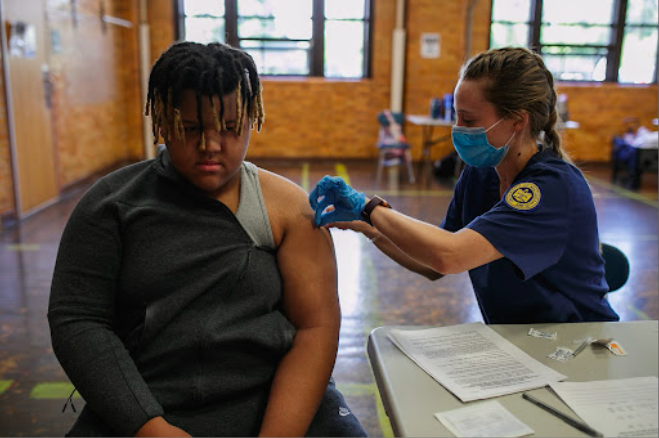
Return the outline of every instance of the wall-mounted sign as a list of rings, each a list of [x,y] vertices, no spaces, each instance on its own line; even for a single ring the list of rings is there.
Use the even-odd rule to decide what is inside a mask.
[[[435,59],[440,57],[440,33],[422,33],[421,36],[421,57],[427,59]]]
[[[10,56],[18,58],[34,58],[36,51],[36,34],[34,25],[19,21],[15,21],[7,23],[9,39],[8,43]]]

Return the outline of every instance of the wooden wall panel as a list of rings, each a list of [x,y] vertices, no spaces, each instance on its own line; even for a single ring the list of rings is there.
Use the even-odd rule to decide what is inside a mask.
[[[23,2],[3,2],[3,28],[7,45],[5,78],[7,103],[11,100],[12,126],[7,125],[12,131],[14,142],[14,176],[20,185],[20,200],[16,200],[21,215],[45,205],[59,194],[54,161],[53,132],[51,128],[51,111],[47,104],[47,94],[44,79],[45,72],[44,68],[47,64],[47,51],[48,37],[45,27],[44,2],[36,0],[30,4]]]
[[[0,69],[0,215],[15,212],[15,208],[12,171],[10,149],[10,144],[8,130],[7,110],[5,96],[5,88],[4,69]],[[0,62],[2,62],[2,53],[0,53]],[[3,226],[0,223],[0,231]]]
[[[59,34],[60,48],[51,54],[51,67],[55,88],[53,103],[62,186],[71,185],[98,171],[123,161],[140,159],[142,155],[141,112],[137,50],[137,3],[129,0],[118,0],[111,2],[104,2],[107,15],[127,20],[133,24],[133,28],[126,28],[111,24],[103,24],[99,18],[99,2],[94,0],[77,0],[77,25],[71,18],[69,2],[50,0],[48,12],[51,31]]]

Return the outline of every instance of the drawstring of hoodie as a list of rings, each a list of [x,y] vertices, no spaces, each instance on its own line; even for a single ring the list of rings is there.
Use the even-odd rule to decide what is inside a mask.
[[[68,405],[70,404],[71,407],[74,413],[76,413],[77,412],[72,400],[72,398],[77,389],[74,388],[74,389],[71,393],[66,401],[65,405],[63,406],[62,413],[64,413],[65,412]]]

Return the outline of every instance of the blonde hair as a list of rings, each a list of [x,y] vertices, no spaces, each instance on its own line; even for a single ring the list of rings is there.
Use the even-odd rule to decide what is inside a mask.
[[[536,139],[542,138],[543,147],[553,150],[562,159],[569,162],[569,157],[562,148],[561,137],[557,127],[558,113],[556,107],[557,99],[553,76],[540,56],[525,48],[505,47],[484,52],[473,57],[464,64],[460,72],[460,80],[483,80],[485,99],[494,106],[499,116],[504,117],[523,111],[528,113],[531,133]]]
[[[226,129],[224,118],[224,105],[222,97],[236,91],[237,134],[241,136],[245,117],[249,117],[251,130],[255,126],[259,132],[265,119],[261,85],[255,64],[250,55],[242,50],[220,43],[203,44],[191,42],[175,43],[159,57],[151,71],[145,113],[152,116],[152,128],[156,144],[158,140],[158,133],[162,132],[166,140],[171,140],[173,134],[178,141],[186,138],[179,107],[182,90],[191,89],[195,91],[199,118],[199,126],[202,127],[201,104],[203,98],[208,98],[215,116],[215,125],[218,130]],[[218,112],[214,109],[213,96],[219,96],[220,107]],[[202,130],[199,148],[205,150],[205,139]]]

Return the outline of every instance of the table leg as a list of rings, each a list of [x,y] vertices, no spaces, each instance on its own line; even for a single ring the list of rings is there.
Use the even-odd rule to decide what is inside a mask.
[[[432,145],[432,141],[433,127],[426,125],[422,127],[422,148],[420,160],[418,166],[418,174],[420,178],[423,176],[429,184],[430,179],[429,176],[428,167],[430,160],[430,150]]]

